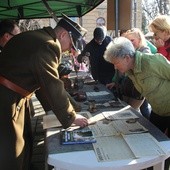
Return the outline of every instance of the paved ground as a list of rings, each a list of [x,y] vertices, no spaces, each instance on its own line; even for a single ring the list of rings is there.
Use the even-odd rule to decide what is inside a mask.
[[[45,170],[45,147],[44,143],[45,135],[45,131],[43,129],[43,117],[45,114],[45,113],[41,105],[38,100],[34,97],[32,99],[34,107],[35,114],[34,115],[31,120],[32,122],[32,128],[34,140],[33,154],[32,161],[32,169],[30,170]],[[48,167],[49,170],[53,168],[52,167]]]

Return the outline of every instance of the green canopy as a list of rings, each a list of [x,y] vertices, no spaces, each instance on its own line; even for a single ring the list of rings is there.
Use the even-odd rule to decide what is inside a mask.
[[[93,9],[105,0],[0,0],[0,19],[24,19],[47,18],[51,17],[48,10],[43,1],[45,1],[49,6],[57,17],[61,17],[61,13],[63,13],[70,17],[80,17],[84,15]]]

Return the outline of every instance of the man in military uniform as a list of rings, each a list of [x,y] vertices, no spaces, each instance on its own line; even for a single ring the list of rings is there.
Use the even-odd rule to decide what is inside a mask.
[[[61,59],[61,54],[63,51],[70,50],[73,46],[75,49],[75,43],[81,36],[81,32],[73,26],[71,22],[62,18],[54,29],[48,27],[38,30],[24,32],[13,37],[5,46],[1,54],[0,61],[0,121],[1,119],[0,128],[1,139],[0,142],[0,169],[7,170],[13,169],[18,170],[26,170],[30,168],[29,166],[31,151],[31,130],[30,118],[27,107],[28,101],[32,93],[41,88],[41,92],[50,105],[52,110],[55,114],[63,126],[63,128],[67,128],[73,123],[82,127],[87,126],[88,122],[86,118],[81,116],[76,113],[70,102],[64,87],[63,83],[59,78],[57,69]]]

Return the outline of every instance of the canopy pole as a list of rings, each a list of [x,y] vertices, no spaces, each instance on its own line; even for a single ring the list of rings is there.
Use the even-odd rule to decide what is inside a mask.
[[[42,1],[44,4],[48,12],[51,16],[51,18],[52,16],[54,20],[58,23],[59,20],[55,14],[50,7],[46,1],[47,0],[42,0]]]
[[[119,1],[117,0],[115,0],[115,36],[118,37],[119,23],[119,13],[120,15],[119,6]]]
[[[76,8],[79,19],[79,22],[82,27],[82,23],[81,10],[81,6],[79,5],[77,5]]]

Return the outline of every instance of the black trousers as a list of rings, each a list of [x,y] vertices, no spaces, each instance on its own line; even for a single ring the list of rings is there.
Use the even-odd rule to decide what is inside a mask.
[[[170,137],[170,116],[161,116],[157,114],[152,111],[151,110],[150,121],[152,123],[164,133],[166,133],[168,137]],[[167,134],[168,131],[169,134]]]
[[[169,138],[170,138],[170,116],[164,116],[166,117],[160,116],[152,111],[151,112],[150,119],[151,123],[152,123],[164,133],[166,133]],[[170,158],[169,158],[165,161],[165,165],[164,170],[169,170],[170,164]],[[152,166],[151,168],[146,169],[148,170],[153,170]]]

